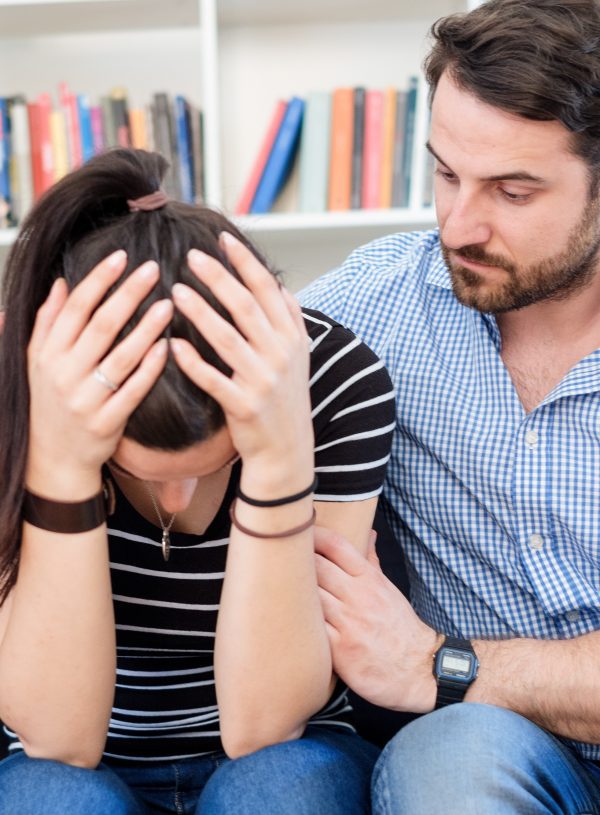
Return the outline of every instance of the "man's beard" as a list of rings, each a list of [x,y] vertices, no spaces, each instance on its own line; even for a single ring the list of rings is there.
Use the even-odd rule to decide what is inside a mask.
[[[468,260],[503,269],[507,278],[505,282],[490,284],[486,275],[452,262],[450,258],[451,251],[442,241],[441,246],[443,257],[451,275],[453,291],[458,300],[465,305],[483,312],[499,313],[521,308],[546,300],[561,301],[590,284],[595,274],[600,246],[600,195],[589,203],[582,218],[569,235],[566,249],[558,254],[527,267],[515,265],[501,256],[487,253],[478,245],[469,245],[452,251]]]

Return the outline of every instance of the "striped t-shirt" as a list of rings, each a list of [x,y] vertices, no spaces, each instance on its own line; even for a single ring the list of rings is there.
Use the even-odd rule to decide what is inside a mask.
[[[169,562],[163,561],[159,530],[137,513],[117,487],[116,511],[109,519],[109,547],[117,640],[117,674],[114,701],[104,759],[107,763],[146,762],[191,757],[222,750],[213,669],[216,622],[227,552],[230,523],[228,512],[240,474],[240,464],[234,465],[225,497],[211,524],[201,536],[172,531]],[[319,484],[314,498],[318,501],[363,501],[380,493],[390,450],[395,411],[393,388],[380,360],[354,334],[316,311],[304,310],[311,351],[310,387],[315,441],[315,461]],[[344,686],[339,682],[328,704],[311,718],[311,723],[351,728]],[[10,748],[20,747],[16,738]]]

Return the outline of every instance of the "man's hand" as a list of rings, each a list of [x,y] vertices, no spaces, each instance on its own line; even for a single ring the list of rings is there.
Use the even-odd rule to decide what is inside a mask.
[[[442,638],[421,621],[403,595],[383,574],[374,547],[374,532],[366,559],[343,538],[318,526],[315,531],[317,572],[321,601],[332,651],[335,672],[358,694],[374,704],[390,709],[423,713],[433,710],[436,694],[436,685],[432,674],[433,656]]]

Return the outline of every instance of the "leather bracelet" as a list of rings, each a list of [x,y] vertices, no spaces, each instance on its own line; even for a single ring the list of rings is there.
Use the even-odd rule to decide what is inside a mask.
[[[93,530],[105,523],[107,516],[114,511],[114,489],[110,481],[104,481],[100,492],[91,498],[84,501],[74,502],[64,502],[44,498],[25,489],[22,510],[23,520],[35,527],[51,532],[67,534],[77,534]]]
[[[254,499],[243,493],[238,483],[236,494],[237,498],[252,506],[263,508],[267,508],[281,506],[295,502],[311,494],[316,490],[318,483],[318,478],[316,475],[313,482],[305,489],[295,494],[278,499],[264,500]]]
[[[314,508],[309,520],[298,526],[281,532],[271,533],[267,533],[257,532],[242,525],[238,520],[235,514],[235,506],[237,501],[237,497],[231,504],[229,512],[230,518],[233,526],[243,533],[255,538],[262,539],[272,539],[292,537],[308,529],[314,524],[316,517],[316,511]]]

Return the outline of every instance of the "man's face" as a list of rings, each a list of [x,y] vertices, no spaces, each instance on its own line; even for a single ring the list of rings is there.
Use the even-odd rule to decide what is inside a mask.
[[[548,299],[562,299],[588,285],[597,271],[600,245],[600,196],[590,198],[590,182],[586,164],[569,150],[569,133],[559,122],[541,122],[525,119],[490,106],[458,87],[444,73],[434,95],[429,147],[436,160],[435,192],[443,255],[450,271],[455,295],[464,304],[482,311],[501,312],[520,308]]]

